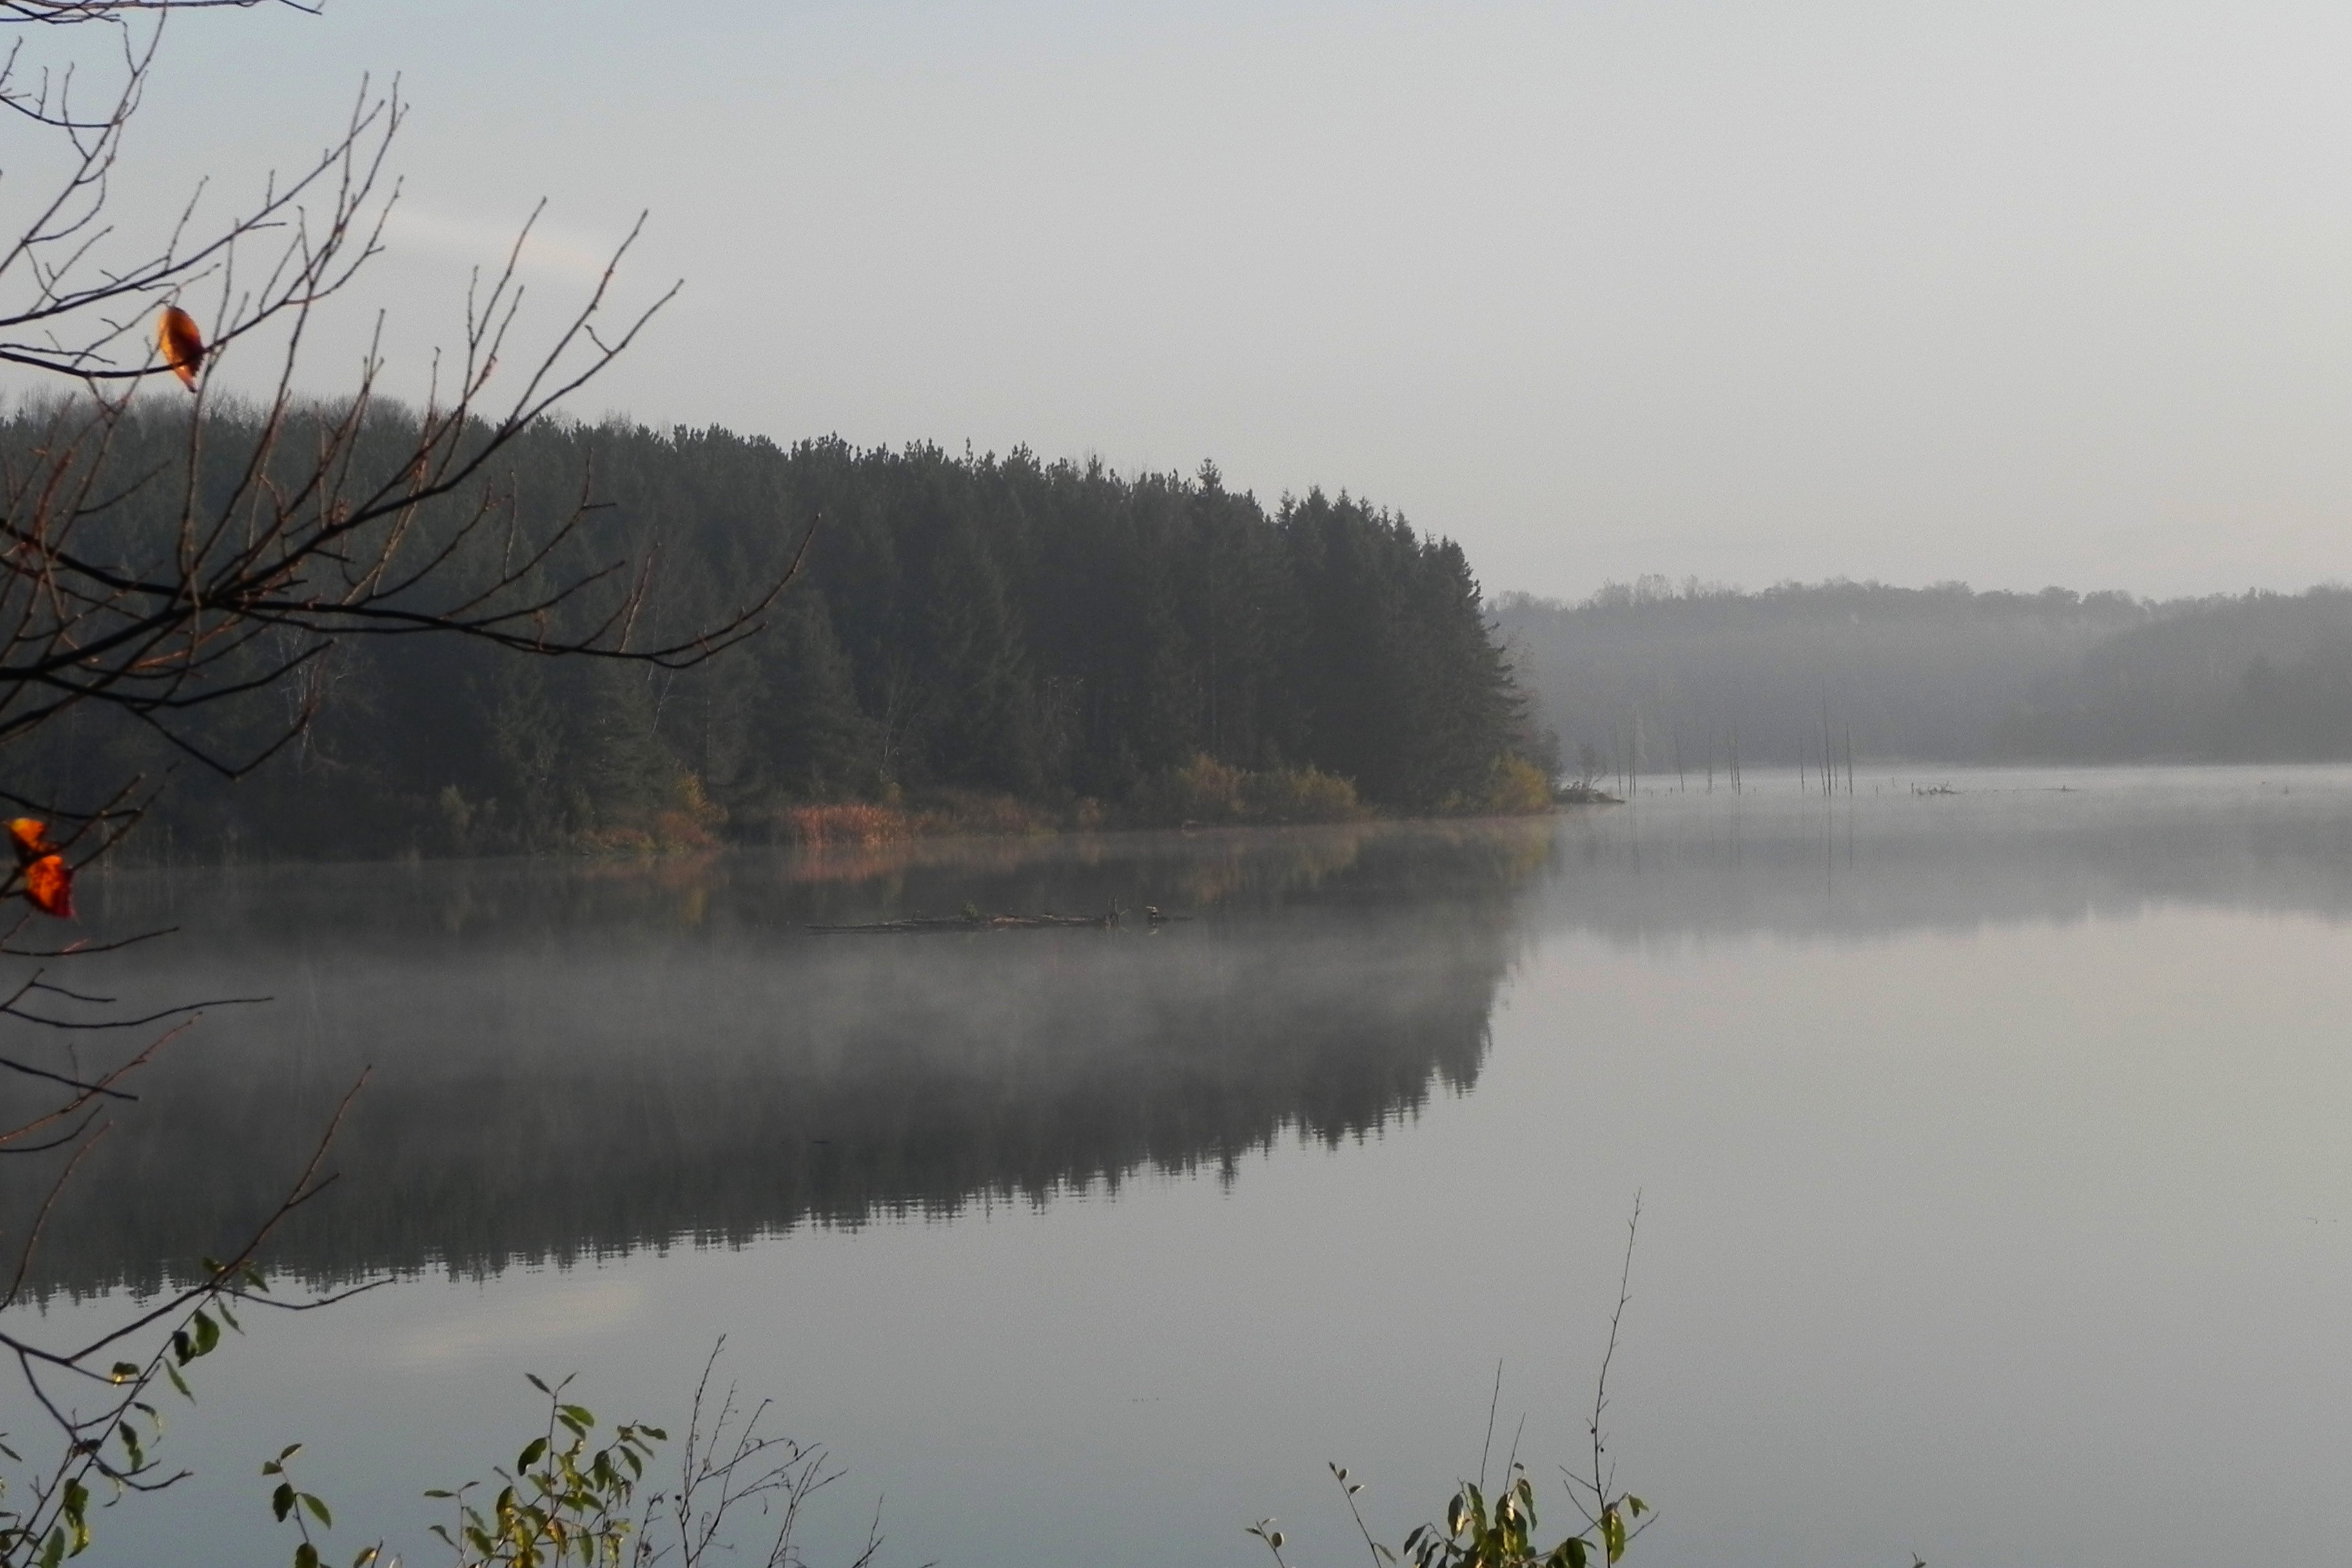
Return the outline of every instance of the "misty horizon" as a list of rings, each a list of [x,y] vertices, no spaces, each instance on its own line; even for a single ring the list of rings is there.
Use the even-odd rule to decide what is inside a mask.
[[[972,14],[918,2],[861,11],[716,3],[691,16],[593,6],[554,39],[536,14],[421,0],[403,6],[215,14],[178,35],[149,97],[157,125],[116,175],[126,233],[177,210],[200,178],[292,158],[343,114],[361,75],[397,72],[414,111],[396,154],[404,185],[373,288],[314,324],[308,388],[341,387],[384,310],[385,390],[415,396],[454,331],[470,267],[496,264],[540,197],[549,205],[524,255],[530,342],[582,295],[641,210],[650,220],[617,285],[621,309],[686,289],[575,411],[849,442],[1097,455],[1118,472],[1191,471],[1205,456],[1261,497],[1346,486],[1462,542],[1491,584],[1571,601],[1646,572],[1752,585],[1829,577],[2030,590],[2057,581],[2158,597],[2332,580],[2351,493],[2352,321],[2338,282],[2352,264],[2340,163],[2352,120],[2333,64],[2352,50],[2352,16],[2322,7],[2094,4],[1900,12],[1815,1],[1734,16],[1694,7],[1087,6],[1042,0]],[[223,385],[257,385],[270,354],[226,356]]]

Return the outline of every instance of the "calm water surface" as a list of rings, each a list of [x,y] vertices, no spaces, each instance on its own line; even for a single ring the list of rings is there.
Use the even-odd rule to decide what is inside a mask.
[[[435,1561],[419,1492],[510,1455],[534,1419],[524,1372],[572,1373],[600,1414],[675,1420],[704,1355],[725,1334],[724,1368],[842,1461],[815,1548],[858,1537],[877,1495],[894,1563],[1249,1563],[1248,1521],[1278,1515],[1309,1566],[1349,1560],[1352,1532],[1323,1461],[1351,1465],[1377,1527],[1397,1537],[1477,1465],[1494,1373],[1539,1479],[1577,1450],[1635,1192],[1644,1210],[1610,1423],[1622,1475],[1664,1510],[1635,1564],[2104,1564],[2335,1560],[2352,1513],[2352,773],[2277,770],[1954,775],[1949,796],[1883,777],[1829,805],[1780,779],[1530,823],[980,844],[646,868],[488,863],[114,875],[91,889],[96,931],[176,921],[186,932],[109,977],[127,997],[270,993],[269,1007],[218,1013],[169,1057],[71,1197],[38,1261],[45,1311],[60,1335],[172,1278],[266,1206],[360,1068],[375,1069],[336,1157],[342,1179],[278,1247],[281,1268],[321,1283],[393,1275],[396,1282],[327,1312],[274,1320],[215,1362],[170,1440],[202,1472],[178,1503],[124,1508],[100,1532],[101,1563],[277,1561],[257,1462],[300,1438],[344,1557],[380,1530],[412,1564]],[[807,924],[961,909],[1094,911],[1116,902],[1190,914],[1167,927],[913,939],[811,936]],[[13,1232],[30,1183],[0,1189]]]

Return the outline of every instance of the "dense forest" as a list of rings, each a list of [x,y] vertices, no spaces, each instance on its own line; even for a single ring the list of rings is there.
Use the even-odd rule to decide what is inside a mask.
[[[527,514],[593,500],[584,524],[542,568],[551,584],[635,553],[657,558],[638,634],[652,641],[721,622],[746,595],[782,577],[814,525],[805,570],[767,613],[761,634],[683,671],[593,658],[535,659],[448,637],[351,638],[281,688],[158,726],[79,714],[11,755],[16,789],[88,796],[130,773],[173,780],[131,850],[153,857],[505,852],[589,844],[790,837],[816,802],[1002,825],[1328,818],[1367,812],[1439,813],[1543,805],[1549,771],[1462,551],[1347,494],[1286,498],[1272,511],[1204,466],[1196,476],[1118,476],[1100,465],[809,441],[791,447],[717,429],[658,431],[618,421],[539,426],[509,449],[488,501]],[[116,475],[102,536],[127,559],[167,548],[181,512],[177,486],[147,481],[186,448],[189,414],[135,416],[103,459]],[[203,484],[227,483],[258,416],[226,408],[206,420]],[[289,701],[316,708],[296,742],[233,787],[200,759],[237,763],[283,725]],[[415,416],[394,408],[376,415],[368,448],[395,461]],[[456,533],[460,502],[415,519],[415,552]],[[0,424],[0,458],[42,438],[37,408]],[[594,594],[557,615],[597,614]]]
[[[1792,765],[1832,755],[1955,763],[2050,761],[2316,761],[2352,758],[2352,591],[2331,587],[2157,602],[2115,594],[1975,592],[1958,584],[1912,589],[1837,581],[1745,592],[1646,578],[1574,605],[1507,595],[1496,605],[1496,623],[1536,704],[1535,723],[1556,731],[1570,760],[1593,771],[1692,772],[1728,765]]]

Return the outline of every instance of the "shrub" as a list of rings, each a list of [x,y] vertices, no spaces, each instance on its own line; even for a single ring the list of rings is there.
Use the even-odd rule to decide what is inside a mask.
[[[1371,816],[1349,781],[1313,767],[1246,770],[1202,753],[1139,787],[1132,803],[1133,815],[1141,822],[1155,825],[1347,822]]]
[[[1535,763],[1518,756],[1504,755],[1495,761],[1484,808],[1493,815],[1535,815],[1549,811],[1554,804],[1551,782]]]
[[[912,826],[905,812],[891,806],[851,803],[789,807],[783,814],[786,836],[791,842],[809,847],[871,847],[912,837]]]
[[[1370,815],[1349,781],[1311,766],[1297,769],[1285,768],[1244,775],[1244,792],[1254,820],[1286,823],[1325,823],[1360,820]]]

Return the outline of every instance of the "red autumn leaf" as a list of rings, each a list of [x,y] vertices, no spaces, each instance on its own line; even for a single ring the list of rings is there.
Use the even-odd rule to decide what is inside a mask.
[[[47,823],[41,819],[20,817],[7,822],[7,830],[19,865],[24,866],[41,857],[56,854],[59,848],[46,837]]]
[[[176,306],[167,306],[161,315],[157,329],[158,345],[164,362],[192,392],[195,389],[197,375],[206,352],[198,326],[187,312]]]
[[[72,871],[61,854],[53,853],[39,857],[25,868],[26,899],[41,911],[60,919],[72,919],[74,914],[71,893]]]

